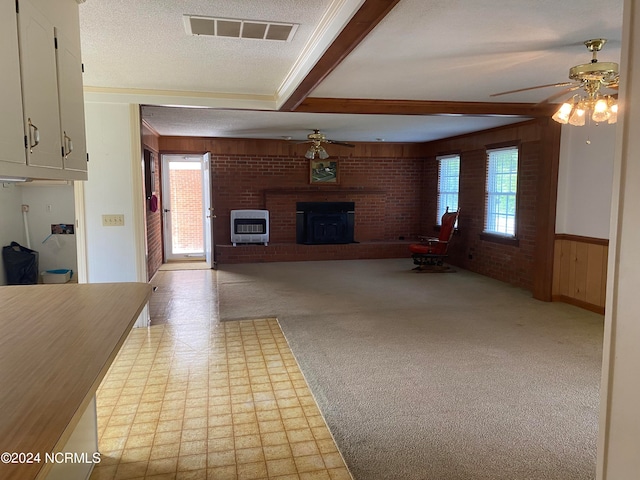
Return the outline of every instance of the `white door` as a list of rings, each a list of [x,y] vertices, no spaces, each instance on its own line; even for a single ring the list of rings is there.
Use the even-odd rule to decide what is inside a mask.
[[[213,229],[215,216],[211,201],[211,178],[210,167],[211,157],[210,153],[206,153],[203,157],[202,177],[203,193],[203,212],[205,261],[210,268],[215,268],[214,242]]]
[[[162,162],[163,166],[162,173],[163,189],[162,193],[164,229],[164,243],[165,257],[166,261],[187,260],[206,260],[205,231],[210,230],[207,226],[205,208],[205,197],[210,198],[205,192],[208,187],[208,181],[205,188],[203,168],[204,162],[204,155],[162,155]]]

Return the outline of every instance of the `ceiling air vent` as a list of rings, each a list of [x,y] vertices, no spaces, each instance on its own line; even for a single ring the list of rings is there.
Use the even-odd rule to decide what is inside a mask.
[[[183,17],[187,34],[192,35],[204,35],[221,37],[264,40],[280,41],[289,42],[293,37],[299,24],[269,22],[263,21],[231,19],[185,15]]]

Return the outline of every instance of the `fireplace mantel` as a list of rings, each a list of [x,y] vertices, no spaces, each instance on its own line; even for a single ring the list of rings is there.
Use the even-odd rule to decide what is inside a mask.
[[[344,187],[334,188],[330,186],[311,186],[307,187],[275,188],[262,190],[266,198],[267,195],[298,195],[306,193],[320,193],[330,195],[366,194],[385,194],[385,190],[360,187]]]

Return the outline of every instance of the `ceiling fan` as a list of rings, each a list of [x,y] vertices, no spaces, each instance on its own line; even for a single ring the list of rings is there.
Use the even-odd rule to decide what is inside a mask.
[[[355,147],[355,145],[349,143],[327,139],[325,134],[320,132],[317,128],[312,131],[314,132],[307,135],[307,140],[299,143],[311,143],[311,145],[305,154],[305,157],[309,159],[313,159],[317,156],[321,159],[325,159],[329,157],[329,155],[322,144],[326,143],[351,147]]]
[[[607,41],[604,37],[585,41],[585,45],[592,54],[592,58],[590,63],[576,65],[569,69],[569,78],[573,81],[556,83],[518,89],[492,94],[491,97],[499,96],[541,88],[554,87],[565,87],[564,89],[544,99],[541,104],[563,97],[576,90],[583,89],[586,95],[574,94],[571,101],[566,101],[552,118],[561,123],[569,123],[573,125],[583,125],[587,111],[592,113],[592,119],[597,122],[608,121],[608,123],[615,123],[617,116],[617,104],[615,98],[601,93],[601,88],[612,89],[617,89],[619,84],[619,75],[618,64],[613,62],[598,62],[597,55]]]

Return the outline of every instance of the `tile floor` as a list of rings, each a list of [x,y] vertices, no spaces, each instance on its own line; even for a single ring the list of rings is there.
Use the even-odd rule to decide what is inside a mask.
[[[352,480],[275,318],[218,323],[215,293],[215,271],[170,271],[158,273],[152,282],[158,288],[151,301],[152,326],[147,329],[134,329],[120,352],[97,393],[99,440],[102,461],[94,470],[90,480],[157,479],[205,479]]]

